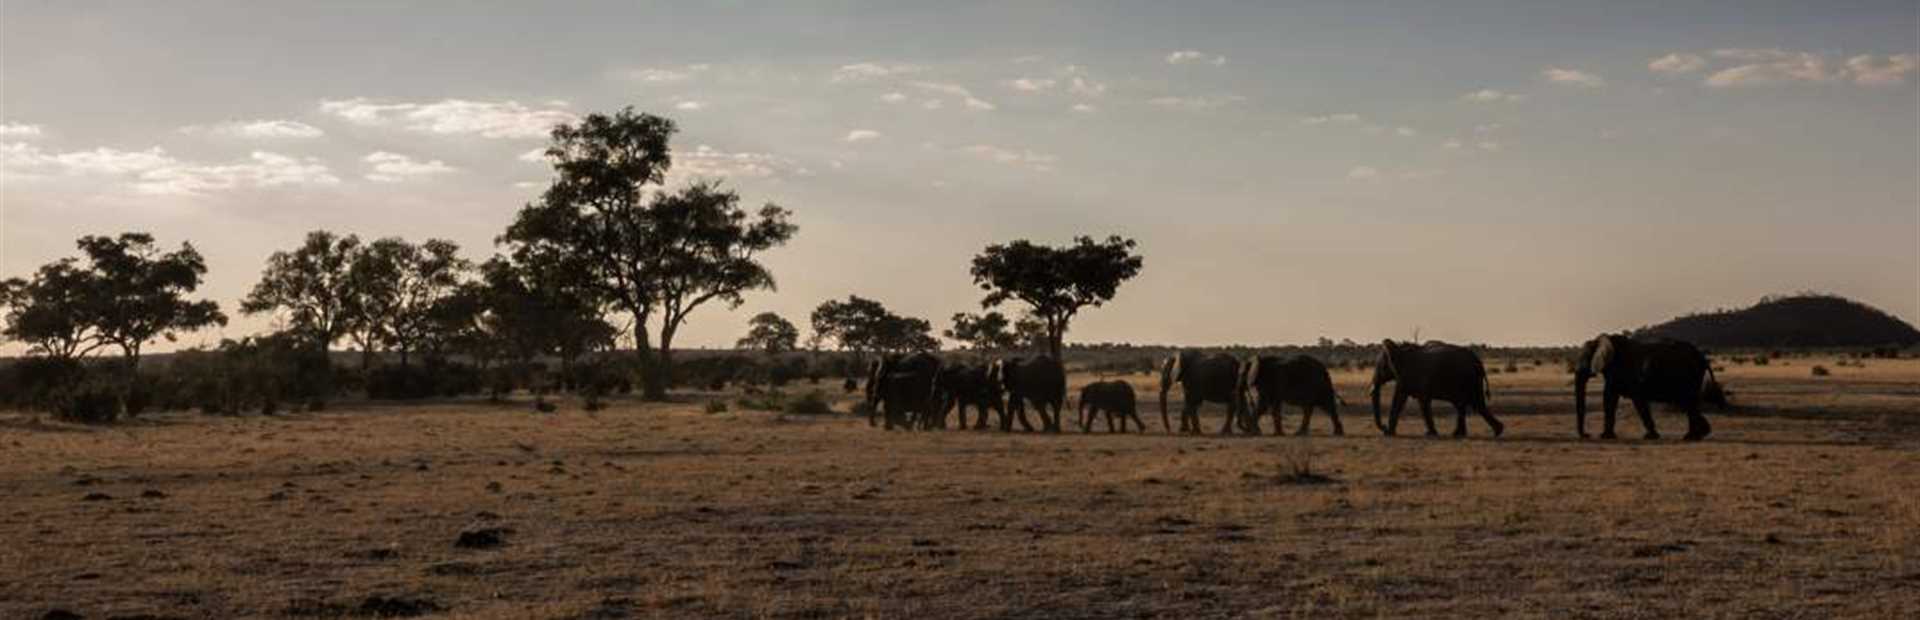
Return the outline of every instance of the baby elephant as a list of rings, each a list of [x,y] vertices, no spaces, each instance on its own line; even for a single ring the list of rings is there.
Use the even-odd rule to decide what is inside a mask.
[[[1144,423],[1138,415],[1134,390],[1130,383],[1122,381],[1102,381],[1086,385],[1080,393],[1079,414],[1083,431],[1090,433],[1094,416],[1104,414],[1108,432],[1115,432],[1115,420],[1119,421],[1118,432],[1126,432],[1127,420],[1131,419],[1140,431],[1144,432]]]

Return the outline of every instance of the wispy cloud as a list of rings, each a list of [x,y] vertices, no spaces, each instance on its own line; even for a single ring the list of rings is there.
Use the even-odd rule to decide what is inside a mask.
[[[1920,55],[1908,53],[1885,57],[1885,62],[1876,60],[1873,55],[1860,55],[1849,58],[1846,64],[1856,84],[1871,86],[1894,86],[1906,84],[1906,74],[1913,72],[1920,67]]]
[[[883,78],[902,76],[921,72],[925,68],[918,65],[898,63],[861,62],[842,66],[835,70],[830,78],[831,82],[860,82]]]
[[[1371,166],[1359,165],[1349,169],[1346,175],[1347,179],[1353,181],[1373,181],[1379,179],[1381,175],[1380,171],[1376,168]]]
[[[471,134],[489,138],[544,138],[555,125],[573,122],[577,117],[569,111],[552,108],[535,108],[510,100],[497,102],[449,99],[431,103],[380,103],[364,97],[344,100],[326,100],[319,105],[321,111],[362,126],[397,126],[410,131],[439,134]]]
[[[1322,115],[1303,117],[1300,122],[1307,125],[1343,124],[1356,123],[1363,119],[1360,114],[1349,112],[1342,112]]]
[[[126,187],[140,193],[163,195],[196,195],[249,187],[262,187],[333,185],[341,181],[318,159],[289,156],[265,151],[253,151],[246,160],[228,163],[206,163],[178,159],[159,147],[136,151],[102,148],[84,151],[50,152],[33,145],[18,142],[0,144],[0,172],[10,180],[31,182],[56,177],[104,177],[126,183]]]
[[[1704,68],[1707,64],[1706,59],[1700,55],[1692,53],[1676,52],[1655,59],[1649,62],[1648,67],[1653,72],[1674,75],[1691,73]]]
[[[1242,102],[1247,99],[1243,96],[1231,94],[1218,94],[1216,95],[1181,96],[1165,96],[1149,99],[1147,103],[1158,106],[1194,110],[1204,110],[1213,109]]]
[[[1461,96],[1461,100],[1478,103],[1512,103],[1526,100],[1524,95],[1509,93],[1489,88],[1471,92]]]
[[[321,137],[326,133],[319,128],[299,121],[283,120],[253,120],[251,121],[230,121],[209,126],[205,125],[194,125],[181,128],[181,132],[192,134],[204,133],[228,137],[251,139],[300,139]]]
[[[413,178],[446,174],[458,170],[440,160],[417,160],[405,155],[383,151],[377,151],[364,157],[362,161],[371,165],[371,170],[363,176],[370,181],[386,183],[394,183]]]
[[[1097,108],[1090,104],[1082,103],[1078,103],[1071,106],[1070,110],[1081,113],[1089,113],[1096,112]]]
[[[1187,49],[1171,52],[1164,58],[1167,64],[1177,65],[1201,63],[1217,66],[1221,66],[1227,64],[1227,57],[1220,55],[1212,55],[1196,50]]]
[[[13,123],[0,123],[0,138],[33,138],[43,135],[43,129],[40,125]]]
[[[704,109],[706,104],[702,102],[694,100],[684,100],[675,104],[674,109],[682,111],[699,111]]]
[[[1605,80],[1595,74],[1573,69],[1550,67],[1542,71],[1542,76],[1548,81],[1553,83],[1588,88],[1598,88],[1605,85]]]
[[[990,145],[981,144],[967,147],[963,151],[991,161],[1003,164],[1024,166],[1037,171],[1050,171],[1058,160],[1056,156],[1029,150],[1004,148]]]
[[[899,92],[890,92],[880,96],[881,101],[892,104],[895,103],[901,103],[908,100],[908,96]]]
[[[847,133],[843,140],[850,143],[868,141],[877,139],[882,136],[881,132],[868,129],[854,129]]]
[[[649,83],[669,83],[685,81],[711,68],[709,64],[691,64],[682,67],[674,68],[646,68],[638,69],[627,72],[626,76],[631,79]]]
[[[695,178],[780,178],[794,176],[806,176],[812,173],[807,168],[788,158],[766,153],[740,152],[728,152],[702,144],[689,151],[674,152],[674,166],[669,174],[669,183]]]
[[[967,88],[958,84],[938,82],[916,81],[912,85],[925,91],[947,95],[959,98],[970,109],[985,111],[995,110],[997,106],[991,102],[978,98]],[[934,109],[940,106],[929,106],[929,109]]]
[[[1715,57],[1738,61],[1744,63],[1714,72],[1705,79],[1707,86],[1723,87],[1765,85],[1799,81],[1812,82],[1823,82],[1841,77],[1841,73],[1829,69],[1827,60],[1820,54],[1773,49],[1730,48],[1713,51]]]
[[[522,153],[515,158],[519,161],[533,163],[542,163],[547,162],[546,147],[531,149]]]
[[[1058,81],[1050,78],[1037,78],[1023,77],[1010,80],[1006,82],[1008,86],[1016,90],[1031,92],[1035,92],[1047,90],[1053,88]]]

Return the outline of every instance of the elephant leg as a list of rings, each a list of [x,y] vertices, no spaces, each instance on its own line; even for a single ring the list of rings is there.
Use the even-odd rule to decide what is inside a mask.
[[[1660,438],[1651,411],[1650,403],[1645,398],[1635,398],[1632,403],[1645,431],[1644,438],[1648,440],[1656,440]]]
[[[1620,398],[1619,394],[1607,388],[1603,393],[1602,407],[1603,411],[1603,429],[1600,439],[1615,439],[1617,436],[1615,432],[1616,426],[1616,414]]]
[[[1106,428],[1108,433],[1114,433],[1116,426],[1116,420],[1118,413],[1113,410],[1107,410],[1105,413]],[[1125,418],[1120,418],[1118,422],[1119,432],[1125,433]]]
[[[1312,404],[1303,405],[1302,418],[1301,422],[1295,433],[1296,436],[1304,436],[1308,434],[1310,426],[1310,422],[1315,409]],[[1280,433],[1276,428],[1276,435]]]
[[[1502,436],[1504,432],[1504,425],[1496,418],[1491,414],[1488,404],[1483,399],[1473,404],[1491,429],[1494,437],[1498,438]]]
[[[1397,432],[1397,425],[1408,398],[1408,395],[1403,392],[1396,387],[1389,413],[1388,424],[1386,430],[1386,436],[1394,436]]]
[[[1431,411],[1431,397],[1423,396],[1418,401],[1426,431],[1425,435],[1429,437],[1433,437],[1438,435],[1437,431]]]
[[[1456,425],[1453,432],[1454,438],[1463,438],[1467,436],[1466,420],[1468,415],[1468,406],[1462,402],[1456,401],[1452,403],[1456,411]]]
[[[1034,432],[1035,428],[1030,423],[1029,419],[1026,414],[1024,399],[1010,399],[1009,406],[1010,410],[1014,412],[1020,425],[1025,432]],[[1044,414],[1042,414],[1042,421],[1044,425]]]
[[[1338,400],[1331,398],[1322,406],[1327,410],[1327,414],[1333,423],[1333,436],[1344,436],[1344,430],[1338,407]]]
[[[1233,435],[1234,425],[1243,423],[1238,418],[1238,409],[1230,399],[1227,404],[1227,414],[1225,419],[1225,423],[1219,432],[1220,435]]]
[[[1121,425],[1124,433],[1126,427],[1125,423],[1128,418],[1132,419],[1136,428],[1139,432],[1144,434],[1146,432],[1144,422],[1136,411],[1128,411],[1122,419]]]
[[[1684,439],[1688,441],[1699,441],[1704,439],[1712,433],[1711,425],[1701,411],[1699,401],[1690,402],[1687,410],[1689,429]]]
[[[1182,430],[1187,433],[1198,434],[1200,430],[1198,411],[1201,405],[1201,401],[1189,399],[1183,403],[1182,424]]]

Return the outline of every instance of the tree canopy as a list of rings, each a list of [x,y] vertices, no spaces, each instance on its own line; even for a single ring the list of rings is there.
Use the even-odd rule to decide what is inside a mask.
[[[987,292],[982,301],[982,308],[990,308],[1009,301],[1020,301],[1029,306],[1033,315],[1045,324],[1049,351],[1057,360],[1061,354],[1061,340],[1072,318],[1085,307],[1098,307],[1113,298],[1121,284],[1137,275],[1143,266],[1143,258],[1133,253],[1136,242],[1113,235],[1101,242],[1081,235],[1068,247],[1043,246],[1024,240],[990,246],[973,259],[971,270],[975,283]]]
[[[240,309],[247,314],[275,313],[286,331],[297,335],[321,353],[358,325],[355,281],[348,272],[362,245],[356,235],[339,236],[323,229],[309,232],[301,245],[292,251],[278,251],[271,255],[259,281],[243,301]]]
[[[845,301],[829,300],[819,305],[811,315],[811,323],[816,338],[822,342],[833,341],[841,349],[863,355],[871,352],[890,353],[935,350],[939,349],[939,342],[931,336],[932,324],[924,319],[898,315],[885,308],[880,302],[851,294]]]
[[[145,345],[159,339],[173,340],[179,333],[228,322],[216,302],[186,298],[200,285],[207,269],[203,257],[187,242],[173,252],[163,252],[148,233],[124,233],[116,237],[84,236],[76,242],[85,260],[67,258],[42,266],[31,279],[11,279],[0,283],[0,304],[7,308],[6,323],[0,335],[28,344],[31,349],[52,357],[69,358],[84,356],[103,346],[118,346],[129,363],[136,363]]]
[[[774,312],[761,312],[750,319],[748,333],[736,342],[736,346],[743,349],[759,350],[772,354],[788,352],[797,349],[800,334],[798,328],[792,323]]]
[[[668,144],[676,128],[672,121],[627,109],[611,115],[591,113],[575,124],[555,127],[547,154],[556,176],[539,200],[524,207],[500,240],[512,247],[516,260],[574,264],[589,285],[620,310],[633,315],[635,347],[643,368],[644,395],[651,399],[663,399],[671,369],[672,340],[687,317],[700,306],[715,300],[737,308],[747,291],[775,288],[774,277],[758,260],[758,254],[786,243],[798,231],[786,209],[768,203],[751,216],[739,204],[739,196],[715,182],[701,181],[674,192],[648,191],[660,185],[672,162]],[[657,314],[657,349],[652,331]]]

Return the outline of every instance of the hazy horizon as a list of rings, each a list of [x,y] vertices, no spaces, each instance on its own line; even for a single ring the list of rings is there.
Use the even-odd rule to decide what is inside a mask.
[[[750,294],[741,309],[695,312],[676,346],[729,347],[755,312],[774,311],[801,325],[820,301],[857,294],[946,328],[951,313],[980,311],[967,260],[988,244],[1023,238],[1058,245],[1078,234],[1137,238],[1146,267],[1109,305],[1077,316],[1067,341],[1213,345],[1408,337],[1509,345],[1561,345],[1690,313],[1751,305],[1764,295],[1810,290],[1843,295],[1920,324],[1920,3],[1864,2],[1841,7],[1781,3],[1540,6],[1501,2],[1253,7],[1134,4],[903,6],[861,4],[442,8],[9,2],[0,14],[0,274],[15,278],[75,251],[75,237],[146,230],[169,248],[190,240],[211,267],[198,296],[219,301],[234,322],[155,349],[205,344],[266,329],[267,317],[242,317],[237,307],[272,252],[294,247],[308,230],[455,241],[476,261],[494,253],[492,239],[545,184],[547,169],[535,156],[551,123],[629,106],[676,120],[673,185],[717,175],[752,205],[772,201],[793,210],[799,235],[766,258],[780,290]]]

